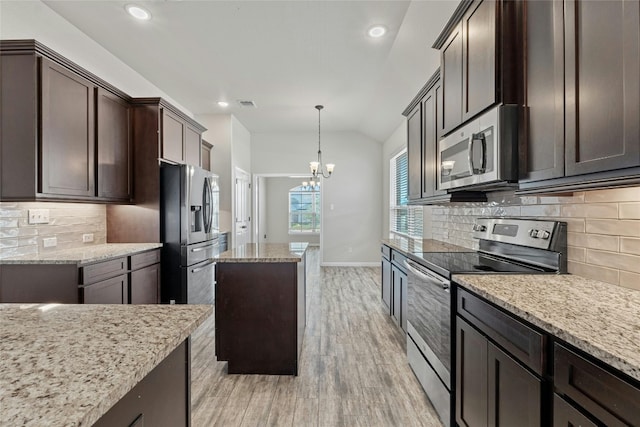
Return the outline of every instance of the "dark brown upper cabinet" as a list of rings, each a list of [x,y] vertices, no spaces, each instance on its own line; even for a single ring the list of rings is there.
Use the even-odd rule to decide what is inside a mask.
[[[97,92],[97,138],[98,190],[98,197],[113,200],[129,201],[132,197],[131,186],[131,112],[130,104],[121,98],[101,88]]]
[[[208,142],[204,140],[202,140],[201,153],[201,160],[202,168],[206,170],[211,172],[212,171],[211,162],[211,151],[213,147],[213,145]]]
[[[526,154],[522,156],[520,187],[523,192],[568,191],[598,187],[605,183],[609,186],[632,184],[640,182],[640,65],[640,7],[638,1],[557,1],[526,1],[525,14],[526,36],[524,61],[525,115]]]
[[[441,134],[440,126],[443,110],[442,98],[443,90],[440,78],[440,70],[436,70],[425,85],[408,106],[403,113],[407,118],[407,145],[408,167],[408,196],[410,204],[431,204],[456,201],[486,201],[486,197],[483,193],[462,191],[449,193],[437,189],[437,142]]]
[[[41,124],[40,147],[40,193],[52,196],[77,196],[92,197],[95,192],[95,89],[93,84],[87,80],[45,58],[39,58],[41,82],[41,97],[40,116]]]
[[[201,166],[200,152],[201,150],[201,138],[202,128],[188,123],[184,118],[164,107],[162,113],[162,122],[161,145],[162,158],[169,161],[177,163],[184,163],[197,166]]]
[[[114,200],[125,201],[129,200],[129,143],[128,96],[92,74],[34,40],[9,40],[0,42],[2,72],[0,81],[1,91],[0,200],[7,201],[59,200],[96,202]]]
[[[462,83],[463,67],[463,46],[462,27],[459,23],[452,32],[443,46],[441,50],[441,62],[443,101],[443,113],[441,119],[441,130],[443,135],[458,126],[462,121],[462,109],[463,87]]]
[[[519,103],[521,96],[517,78],[521,70],[518,59],[519,22],[521,11],[521,3],[508,0],[463,0],[460,4],[432,47],[440,50],[441,60],[443,103],[442,113],[439,119],[439,129],[442,137],[497,103]]]

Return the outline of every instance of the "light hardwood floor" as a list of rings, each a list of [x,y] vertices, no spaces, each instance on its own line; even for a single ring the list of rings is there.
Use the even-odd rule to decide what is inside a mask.
[[[441,426],[436,414],[406,361],[404,336],[385,311],[380,300],[380,268],[319,268],[318,250],[311,248],[307,254],[307,321],[299,376],[231,375],[226,374],[226,363],[215,360],[214,333],[214,315],[192,335],[192,423],[194,427],[225,426]]]

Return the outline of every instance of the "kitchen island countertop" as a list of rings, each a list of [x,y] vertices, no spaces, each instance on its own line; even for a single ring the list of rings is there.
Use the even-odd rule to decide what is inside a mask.
[[[217,260],[218,263],[245,263],[249,262],[262,263],[274,263],[301,262],[303,255],[309,243],[303,242],[298,243],[250,243],[241,245],[220,254]]]
[[[0,263],[9,264],[76,264],[81,265],[88,264],[112,258],[127,256],[146,251],[163,247],[161,243],[108,243],[104,244],[90,245],[78,248],[68,249],[15,257],[0,259]]]
[[[599,359],[640,382],[640,291],[613,285],[568,274],[562,275],[500,275],[454,275],[452,279],[457,283],[499,306]]]
[[[212,313],[212,307],[207,305],[72,305],[50,304],[0,304],[0,358],[4,370],[0,378],[0,406],[2,414],[1,425],[40,426],[91,426],[181,343]]]

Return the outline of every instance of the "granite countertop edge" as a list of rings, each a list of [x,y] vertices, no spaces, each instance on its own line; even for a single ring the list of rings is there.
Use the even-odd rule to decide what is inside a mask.
[[[303,256],[308,248],[308,243],[304,242],[298,243],[273,243],[259,244],[251,243],[242,245],[237,248],[231,249],[219,255],[215,262],[220,263],[297,263],[302,261]]]
[[[100,402],[87,413],[77,425],[80,426],[88,426],[92,425],[96,422],[104,415],[158,365],[187,338],[214,312],[211,306],[209,309],[183,329],[180,334],[171,339],[166,341],[158,353],[144,363],[139,365],[139,369],[129,378],[127,383],[117,387]]]
[[[139,253],[161,248],[163,243],[105,243],[107,244],[96,245],[85,247],[68,249],[41,254],[15,257],[0,259],[0,264],[12,265],[47,264],[73,264],[81,266],[115,258],[133,255]],[[89,253],[92,255],[83,255],[83,253]]]
[[[608,348],[585,337],[578,336],[575,332],[569,331],[560,326],[554,324],[553,320],[546,319],[496,295],[485,289],[469,281],[474,277],[470,275],[453,275],[452,280],[461,286],[477,294],[491,302],[536,326],[548,333],[553,335],[622,372],[640,382],[640,365],[627,359]],[[596,284],[600,286],[617,288],[613,285],[583,278],[573,275],[558,275],[577,283],[582,282]],[[494,275],[504,281],[509,276],[524,276],[522,275]],[[558,307],[559,312],[563,307]],[[594,301],[595,306],[599,304]]]

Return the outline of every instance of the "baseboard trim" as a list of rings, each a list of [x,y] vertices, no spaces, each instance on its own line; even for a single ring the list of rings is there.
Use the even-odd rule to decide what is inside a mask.
[[[380,262],[322,262],[321,265],[323,267],[378,267],[381,265]]]

